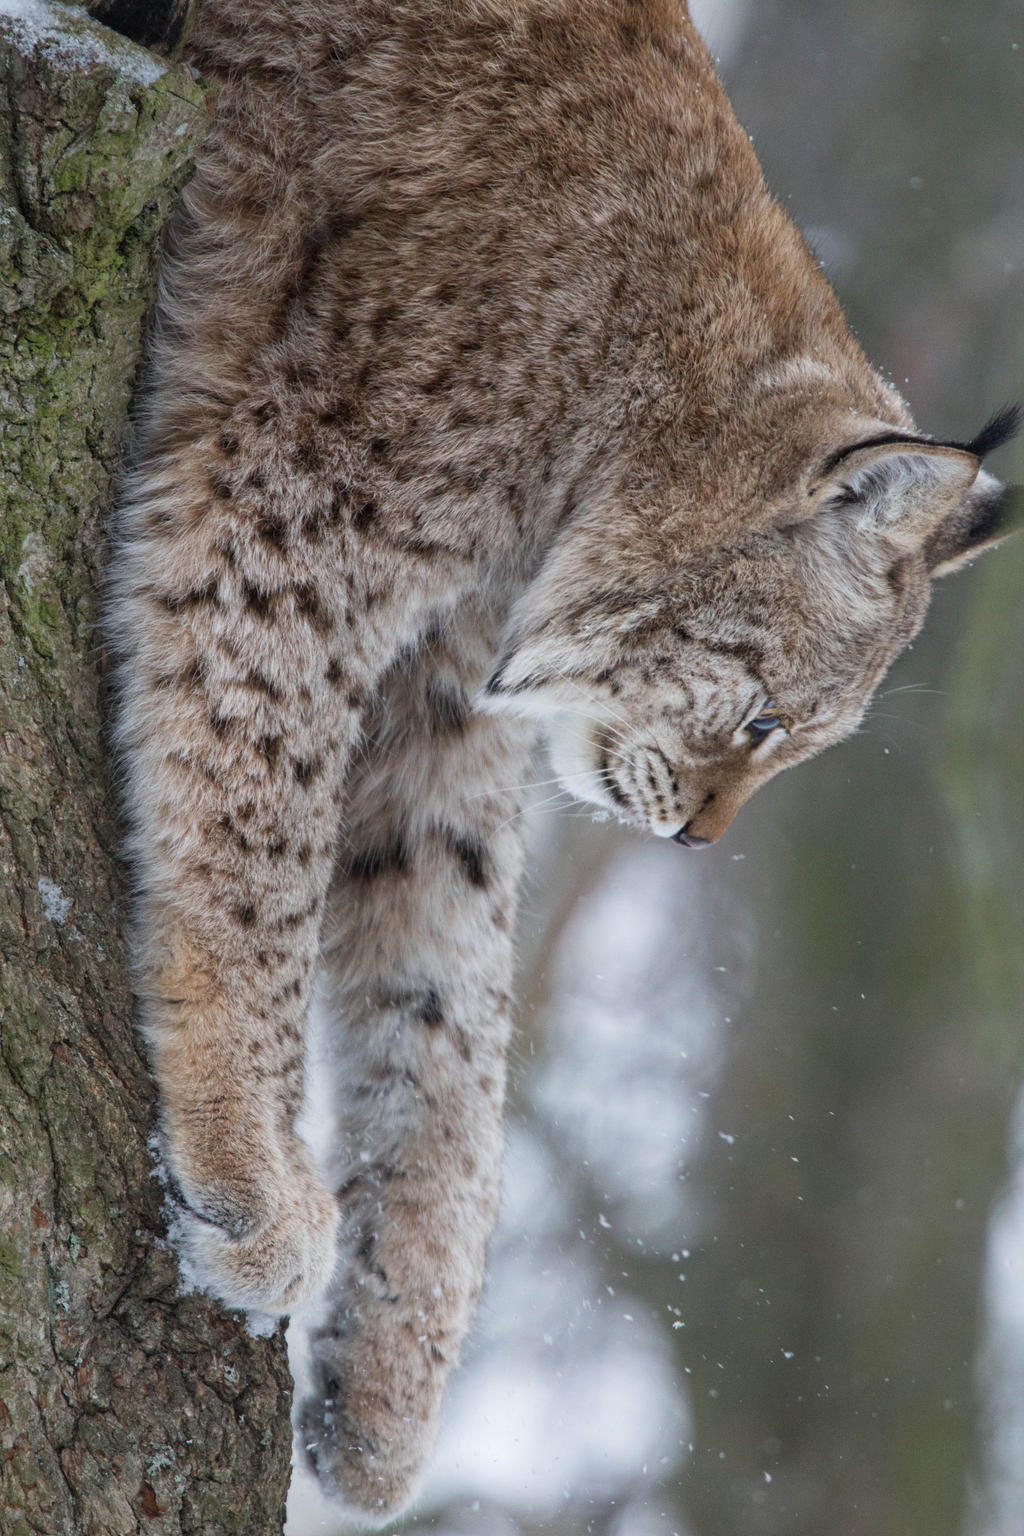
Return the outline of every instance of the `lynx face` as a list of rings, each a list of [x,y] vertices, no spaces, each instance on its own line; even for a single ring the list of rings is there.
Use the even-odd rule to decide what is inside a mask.
[[[641,566],[630,585],[610,591],[603,581],[601,550],[580,547],[597,532],[569,536],[527,596],[508,651],[485,691],[487,704],[543,719],[554,769],[568,791],[632,825],[695,848],[718,840],[749,796],[775,774],[839,741],[856,728],[882,676],[923,623],[933,576],[953,569],[1003,532],[1011,496],[979,466],[993,429],[966,445],[930,443],[874,424],[874,431],[823,456],[777,504],[761,510],[754,533],[733,547],[695,554],[658,574]]]

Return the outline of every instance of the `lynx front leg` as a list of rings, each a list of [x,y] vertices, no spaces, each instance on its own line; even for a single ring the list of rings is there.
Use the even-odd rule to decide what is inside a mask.
[[[226,428],[169,467],[143,475],[114,574],[113,618],[124,652],[119,723],[141,889],[136,940],[138,992],[158,1083],[167,1160],[185,1205],[185,1242],[207,1285],[231,1304],[286,1312],[322,1288],[334,1265],[337,1208],[292,1126],[301,1094],[305,1015],[324,899],[334,858],[343,768],[354,736],[366,668],[350,642],[361,594],[341,580],[344,530],[316,515],[318,491],[284,463],[277,488]]]
[[[328,947],[335,1075],[341,1138],[332,1170],[343,1222],[337,1294],[312,1341],[314,1376],[324,1397],[302,1405],[299,1432],[322,1481],[365,1519],[384,1519],[409,1500],[436,1434],[442,1390],[470,1320],[481,1283],[485,1248],[497,1207],[506,1050],[510,1025],[511,929],[520,866],[519,787],[529,769],[530,731],[520,722],[471,715],[469,701],[487,645],[476,637],[471,660],[432,651],[406,676],[392,679],[380,717],[366,729],[373,747],[353,786],[348,842],[331,902],[338,921]]]

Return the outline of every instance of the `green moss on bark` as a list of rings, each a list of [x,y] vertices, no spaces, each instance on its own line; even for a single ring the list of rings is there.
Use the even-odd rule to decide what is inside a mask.
[[[0,1507],[4,1532],[70,1536],[210,1536],[280,1532],[289,1460],[288,1378],[281,1339],[251,1340],[233,1319],[196,1296],[180,1297],[147,1148],[154,1097],[134,1031],[119,920],[126,904],[100,722],[102,655],[95,628],[104,534],[152,290],[159,234],[185,179],[206,118],[202,94],[186,68],[165,64],[76,11],[54,3],[36,8],[45,21],[0,16],[0,877]]]

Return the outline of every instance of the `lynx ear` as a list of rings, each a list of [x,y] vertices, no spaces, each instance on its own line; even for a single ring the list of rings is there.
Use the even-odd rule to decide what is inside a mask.
[[[821,510],[834,510],[852,518],[864,533],[874,532],[907,549],[917,549],[960,506],[979,474],[979,459],[965,448],[892,437],[885,441],[856,446],[835,457],[817,493]]]
[[[1002,486],[994,477],[982,472],[959,506],[938,525],[926,539],[924,550],[927,565],[933,576],[945,575],[957,569],[976,555],[1024,526],[1024,486]]]

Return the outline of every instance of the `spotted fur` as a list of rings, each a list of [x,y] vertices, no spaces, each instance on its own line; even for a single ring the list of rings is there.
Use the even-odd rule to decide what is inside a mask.
[[[114,562],[110,623],[122,655],[119,727],[140,889],[136,949],[142,1013],[161,1093],[164,1134],[192,1260],[228,1304],[285,1312],[332,1287],[313,1347],[323,1398],[303,1407],[304,1442],[325,1485],[368,1518],[387,1518],[409,1498],[436,1430],[441,1391],[471,1317],[496,1204],[518,852],[517,794],[539,722],[567,787],[637,826],[693,844],[715,840],[759,783],[850,731],[882,673],[922,623],[933,571],[951,568],[998,534],[1006,498],[978,461],[1008,428],[1005,419],[963,445],[922,438],[897,394],[866,363],[805,243],[770,194],[679,0],[208,0],[192,56],[217,89],[210,134],[171,234],[153,340],[150,384]],[[320,955],[335,1029],[336,1150],[319,1172],[296,1134],[308,999]]]

